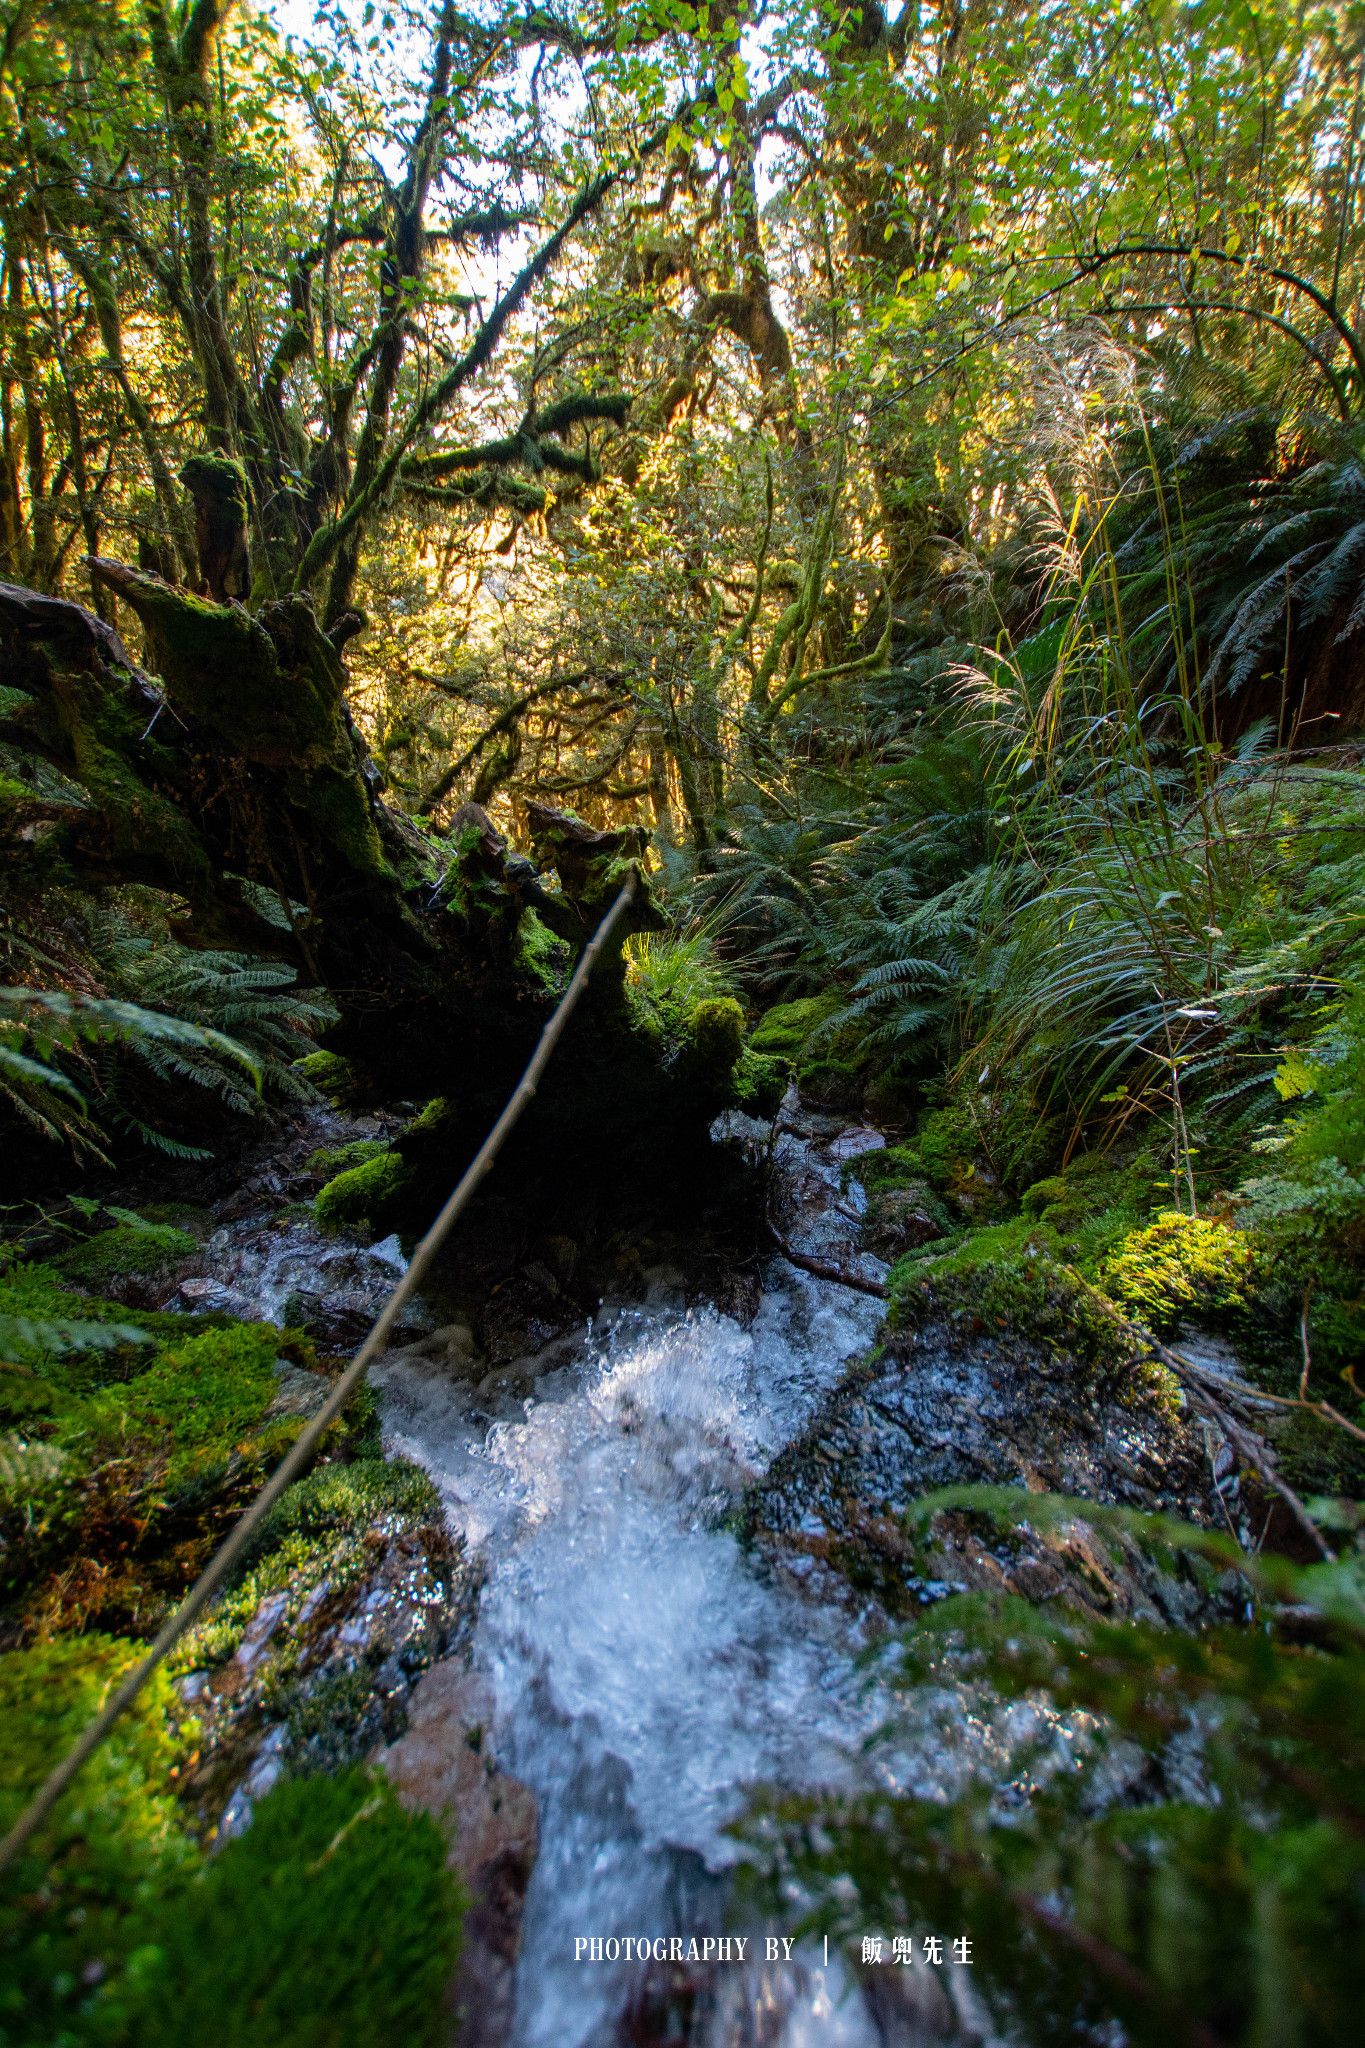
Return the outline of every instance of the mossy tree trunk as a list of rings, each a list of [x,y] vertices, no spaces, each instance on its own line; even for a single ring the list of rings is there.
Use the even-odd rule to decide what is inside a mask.
[[[77,604],[0,584],[0,690],[0,741],[50,764],[66,781],[51,794],[5,798],[0,837],[13,886],[34,896],[63,875],[89,887],[138,881],[177,898],[179,934],[190,943],[242,946],[295,961],[303,980],[328,987],[342,1014],[327,1043],[372,1077],[376,1095],[418,1098],[459,1089],[474,1125],[500,1107],[556,998],[543,932],[522,922],[532,910],[562,944],[561,967],[590,935],[643,845],[639,832],[598,833],[548,810],[532,818],[538,852],[559,877],[548,889],[530,858],[512,852],[477,805],[464,806],[446,839],[432,841],[380,799],[365,749],[348,716],[342,655],[302,596],[265,602],[256,613],[187,592],[124,564],[94,560],[93,574],[141,619],[154,679],[137,667],[116,631]],[[599,975],[578,1028],[577,1066],[599,1122],[629,1095],[646,1125],[666,1094],[652,1044],[629,1029],[619,968]],[[661,926],[643,876],[626,930]]]

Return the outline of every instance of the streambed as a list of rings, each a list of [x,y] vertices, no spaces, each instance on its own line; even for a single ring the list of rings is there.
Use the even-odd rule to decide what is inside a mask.
[[[608,1296],[581,1326],[491,1368],[470,1325],[422,1307],[373,1371],[388,1452],[420,1464],[440,1495],[443,1528],[377,1528],[374,1570],[350,1584],[304,1670],[304,1687],[364,1666],[377,1672],[384,1696],[360,1731],[408,1798],[457,1815],[456,1853],[475,1899],[457,1993],[460,2048],[729,2048],[898,2048],[992,2037],[964,1967],[860,1970],[811,1942],[769,1962],[771,1923],[752,1922],[744,1963],[691,1962],[689,1943],[734,1931],[732,1824],[757,1783],[797,1790],[876,1784],[946,1798],[977,1774],[1018,1798],[1089,1740],[1084,1716],[1063,1724],[959,1686],[902,1693],[859,1659],[900,1608],[970,1583],[1081,1597],[1108,1570],[1106,1598],[1187,1619],[1189,1589],[1120,1571],[1078,1539],[1046,1556],[991,1556],[972,1538],[931,1586],[908,1578],[883,1506],[954,1478],[979,1475],[1209,1513],[1206,1449],[1186,1422],[1080,1405],[1037,1355],[948,1332],[894,1342],[862,1366],[884,1317],[881,1302],[776,1258],[767,1261],[743,1321],[687,1298],[682,1272],[663,1264],[637,1271],[629,1298]],[[310,1286],[334,1321],[372,1313],[402,1262],[395,1243],[354,1249],[318,1239],[306,1219],[262,1224],[248,1205],[220,1226],[180,1295],[283,1321]],[[776,1130],[731,1116],[715,1135],[770,1161],[772,1210],[791,1249],[870,1279],[885,1270],[862,1249],[857,1157],[883,1140],[789,1099]],[[227,1669],[207,1680],[244,1732],[224,1821],[235,1832],[290,1760],[289,1733],[243,1702],[236,1666],[262,1654],[259,1616]],[[645,1937],[651,1961],[593,1959],[585,1944]],[[313,1606],[262,1608],[280,1644],[312,1614]],[[851,1541],[876,1554],[882,1578],[845,1569]],[[304,1373],[282,1392],[308,1405]],[[682,1960],[654,1959],[677,1936]]]

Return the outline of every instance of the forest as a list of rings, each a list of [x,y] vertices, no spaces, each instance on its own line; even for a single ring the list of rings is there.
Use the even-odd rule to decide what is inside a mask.
[[[1347,2048],[1365,1974],[1365,434],[1365,10],[1353,0],[470,0],[0,0],[0,1824],[7,1829],[166,1620],[322,1401],[509,1097],[589,940],[626,881],[634,894],[532,1105],[394,1341],[196,1622],[0,1877],[0,2048],[620,2046]],[[582,1973],[568,1934],[687,1934],[782,1927],[807,1963]],[[587,1885],[625,1846],[619,1924],[563,1919]]]

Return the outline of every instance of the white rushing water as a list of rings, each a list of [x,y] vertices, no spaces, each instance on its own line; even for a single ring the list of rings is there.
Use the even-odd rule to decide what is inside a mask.
[[[779,1260],[748,1332],[713,1312],[605,1312],[577,1361],[552,1363],[520,1421],[485,1422],[471,1391],[425,1360],[388,1360],[375,1374],[393,1447],[421,1461],[441,1489],[450,1521],[488,1564],[474,1654],[497,1688],[499,1755],[538,1797],[541,1847],[524,1912],[516,2048],[577,2048],[609,2038],[630,1971],[574,1965],[575,1937],[688,1934],[721,1926],[722,1873],[737,1851],[724,1829],[741,1812],[745,1785],[772,1779],[797,1788],[848,1782],[851,1754],[880,1711],[861,1691],[848,1620],[764,1580],[724,1523],[742,1488],[797,1433],[881,1320],[877,1302],[805,1275]],[[832,1962],[785,1986],[784,2048],[868,2048],[879,2039]]]

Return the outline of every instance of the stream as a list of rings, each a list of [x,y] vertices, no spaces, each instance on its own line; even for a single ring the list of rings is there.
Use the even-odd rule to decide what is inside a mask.
[[[1072,1542],[1019,1558],[966,1543],[945,1583],[908,1580],[879,1506],[969,1475],[1208,1512],[1206,1447],[1184,1423],[1076,1401],[1069,1368],[993,1337],[899,1336],[850,1376],[883,1325],[882,1302],[772,1256],[746,1324],[685,1296],[683,1273],[663,1264],[637,1271],[629,1298],[604,1298],[592,1319],[491,1370],[470,1326],[420,1304],[372,1371],[388,1451],[421,1464],[436,1487],[464,1592],[459,1640],[409,1660],[403,1646],[431,1640],[435,1581],[408,1539],[397,1539],[313,1656],[315,1670],[383,1664],[416,1732],[387,1724],[373,1747],[406,1795],[458,1814],[456,1839],[493,1846],[468,1889],[516,1894],[501,1919],[467,1921],[460,2048],[910,2048],[996,2039],[964,1967],[863,1970],[813,1939],[786,1946],[804,1902],[791,1895],[783,1925],[743,1916],[731,1883],[747,1787],[887,1789],[946,1799],[981,1775],[1012,1800],[1073,1759],[1091,1724],[980,1696],[971,1685],[903,1691],[865,1652],[886,1629],[889,1611],[830,1566],[839,1515],[854,1511],[889,1552],[893,1578],[922,1601],[970,1583],[1045,1594],[1105,1572],[1119,1604],[1185,1618],[1190,1589]],[[404,1265],[396,1238],[365,1248],[319,1237],[306,1215],[272,1225],[247,1186],[178,1287],[181,1302],[289,1322],[304,1304],[341,1339],[357,1340]],[[861,1248],[857,1156],[885,1143],[879,1134],[803,1106],[791,1095],[774,1130],[733,1114],[713,1134],[771,1162],[771,1211],[792,1251],[869,1279],[886,1271]],[[282,1597],[264,1606],[227,1673],[202,1680],[251,1734],[221,1831],[239,1831],[282,1767],[285,1731],[243,1708],[242,1674],[272,1630],[301,1629],[323,1591],[293,1621]],[[524,1855],[514,1880],[496,1852],[520,1800]],[[287,1383],[307,1402],[314,1375],[294,1372]],[[735,1523],[758,1500],[744,1544]]]

